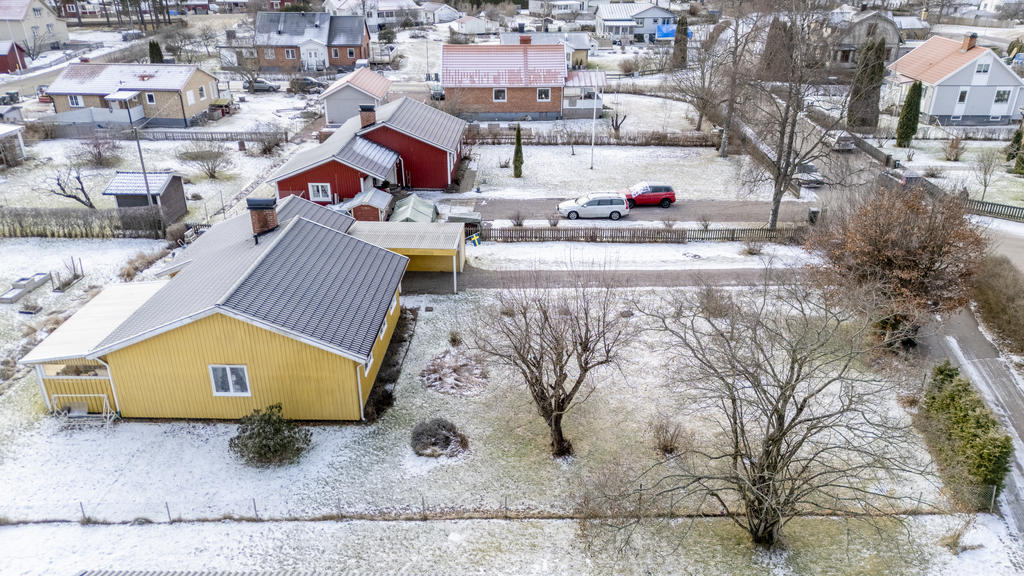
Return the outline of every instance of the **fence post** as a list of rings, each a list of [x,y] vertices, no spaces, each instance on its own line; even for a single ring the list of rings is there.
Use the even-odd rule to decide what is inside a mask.
[[[82,521],[86,521],[87,517],[86,513],[84,509],[84,505],[82,501],[79,501],[80,509],[82,517]]]
[[[256,519],[259,520],[259,516],[256,504],[255,498],[253,496],[252,501],[252,502],[254,513]]]
[[[996,485],[991,485],[991,489],[992,495],[991,493],[990,508],[990,513],[993,513],[995,504],[997,489]]]
[[[170,511],[169,510],[169,505],[167,501],[165,501],[165,508],[167,515],[168,519],[168,523],[173,523],[173,522]]]
[[[427,515],[425,503],[425,498],[421,493],[421,514],[422,520],[427,520]]]

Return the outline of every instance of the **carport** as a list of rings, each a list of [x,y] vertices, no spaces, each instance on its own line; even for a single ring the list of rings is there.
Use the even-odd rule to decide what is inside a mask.
[[[384,248],[405,256],[410,259],[407,271],[418,272],[452,272],[453,291],[457,292],[457,274],[463,270],[465,259],[465,243],[464,224],[447,222],[372,222],[356,221],[348,231],[348,234],[374,245]]]

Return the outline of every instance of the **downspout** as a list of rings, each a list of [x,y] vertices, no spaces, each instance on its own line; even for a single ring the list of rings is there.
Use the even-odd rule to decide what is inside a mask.
[[[400,156],[399,160],[401,167],[401,178],[403,187],[407,186],[406,185],[406,176],[404,166],[404,158]]]
[[[107,369],[108,373],[108,380],[110,384],[112,393],[114,398],[115,410],[119,418],[121,415],[121,411],[114,381],[112,371],[108,363],[101,359],[102,358],[97,357],[96,360],[102,364]]]
[[[43,397],[45,406],[49,412],[53,412],[54,408],[52,407],[48,393],[44,383],[44,377],[45,373],[42,365],[36,365],[34,368],[36,375]]]
[[[361,365],[357,364],[356,363],[355,367],[357,379],[357,403],[359,407],[360,416],[360,420],[365,420],[364,412],[364,408],[362,396],[362,389],[361,382],[362,378],[360,372]]]
[[[188,121],[182,96],[182,93],[179,89],[178,93],[179,101],[181,108],[182,113],[183,125],[186,128],[188,128]]]

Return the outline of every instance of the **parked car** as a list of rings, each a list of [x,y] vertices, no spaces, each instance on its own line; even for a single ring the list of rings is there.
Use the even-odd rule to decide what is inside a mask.
[[[803,163],[798,166],[797,171],[793,177],[794,183],[801,187],[812,188],[819,188],[823,186],[825,182],[823,177],[814,165],[810,163]]]
[[[676,199],[674,190],[672,186],[663,184],[652,184],[645,182],[640,182],[621,192],[627,199],[628,204],[631,209],[637,206],[659,206],[663,208],[668,208],[674,203]]]
[[[309,93],[313,94],[321,92],[327,87],[327,83],[324,82],[312,77],[299,77],[290,80],[289,85],[293,92],[298,93]]]
[[[257,78],[253,83],[253,91],[258,92],[275,92],[279,90],[279,86],[261,78]],[[243,89],[247,91],[250,90],[250,80],[243,81]]]
[[[590,193],[575,199],[562,202],[558,206],[558,212],[572,221],[578,218],[608,218],[612,220],[617,220],[629,214],[630,207],[625,196],[619,193]]]
[[[849,132],[841,130],[831,130],[826,135],[824,141],[827,146],[833,151],[847,152],[855,150],[855,145],[853,137]]]

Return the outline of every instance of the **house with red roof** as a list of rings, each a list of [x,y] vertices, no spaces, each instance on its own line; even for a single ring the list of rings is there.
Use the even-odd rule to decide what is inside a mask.
[[[441,80],[445,99],[449,107],[461,117],[476,120],[552,120],[564,118],[588,118],[601,112],[600,90],[606,83],[605,72],[596,70],[569,70],[564,47],[558,44],[533,44],[530,36],[519,36],[520,43],[515,45],[497,45],[449,44],[443,46]]]
[[[461,152],[461,144],[467,124],[461,119],[409,98],[402,98],[380,106],[362,104],[358,115],[347,120],[320,145],[298,153],[270,175],[269,180],[275,183],[279,198],[296,195],[322,205],[341,203],[373,188],[386,188],[389,183],[416,189],[443,189],[451,185]]]
[[[888,66],[890,74],[887,78],[883,107],[896,111],[901,108],[911,85],[918,80],[922,83],[921,121],[930,124],[937,123],[944,126],[971,125],[1005,125],[1019,122],[1024,101],[1024,81],[997,55],[989,49],[977,45],[977,34],[969,34],[960,41],[934,36]]]

